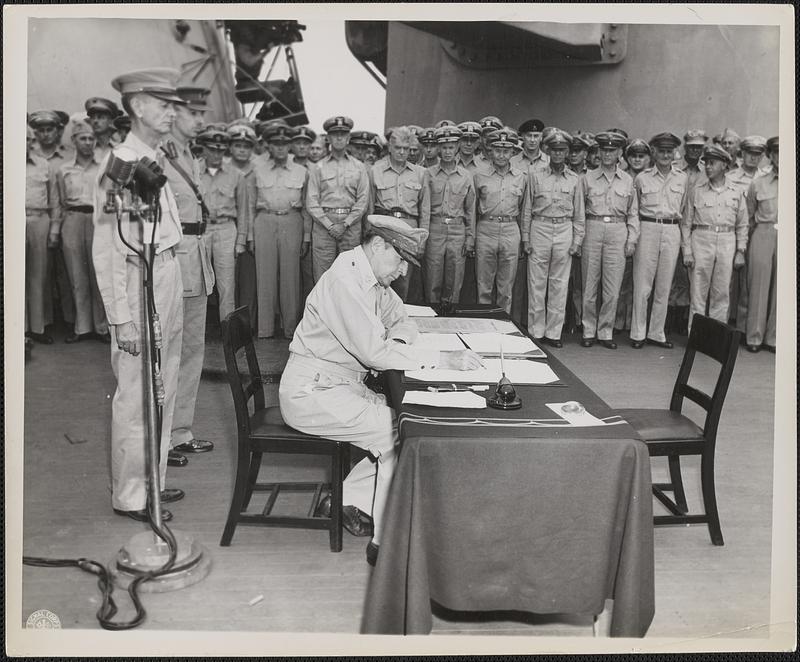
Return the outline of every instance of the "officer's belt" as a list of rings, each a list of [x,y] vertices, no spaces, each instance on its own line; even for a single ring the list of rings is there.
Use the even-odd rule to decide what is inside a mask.
[[[440,222],[446,225],[456,222],[463,223],[465,222],[465,218],[462,216],[444,216],[440,214],[432,214],[430,218],[431,223],[435,222]]]
[[[711,225],[704,225],[698,224],[692,226],[692,230],[705,230],[712,231],[716,233],[725,232],[733,232],[736,228],[733,226]]]
[[[534,215],[532,218],[533,221],[538,221],[551,222],[555,224],[559,224],[565,222],[571,221],[573,217],[569,216],[563,216],[555,217],[538,215]]]
[[[601,221],[606,223],[617,222],[626,222],[626,216],[610,215],[599,215],[587,214],[586,217],[587,220],[596,220]]]
[[[487,221],[508,222],[516,222],[518,217],[519,216],[482,216],[479,221]]]
[[[182,231],[184,235],[203,235],[207,226],[204,222],[196,222],[194,223],[181,223]]]
[[[410,214],[402,210],[397,208],[390,210],[383,208],[375,207],[375,213],[381,215],[385,215],[394,217],[400,219],[408,219],[418,221],[418,216]]]
[[[267,209],[262,207],[258,207],[256,212],[261,212],[272,215],[281,216],[285,216],[295,211],[300,211],[293,208],[290,208],[286,210],[277,210]]]
[[[352,208],[340,208],[324,207],[322,208],[325,213],[344,214],[349,214],[352,210]]]
[[[676,224],[680,223],[681,218],[660,218],[645,216],[640,216],[640,220],[645,222],[649,222],[669,225],[672,224]]]
[[[236,221],[235,217],[229,216],[221,216],[214,218],[209,218],[208,221],[209,224],[218,224],[225,223],[229,221]]]
[[[291,368],[294,363],[299,367],[307,368],[317,372],[321,375],[328,376],[334,376],[353,381],[363,382],[367,372],[354,370],[333,362],[327,361],[323,359],[309,357],[291,352],[284,371],[285,372]]]
[[[95,208],[91,205],[77,205],[73,206],[66,206],[65,211],[73,212],[86,213],[93,213]]]

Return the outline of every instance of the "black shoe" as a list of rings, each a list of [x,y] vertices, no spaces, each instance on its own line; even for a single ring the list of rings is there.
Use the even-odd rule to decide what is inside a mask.
[[[648,338],[646,340],[647,344],[653,345],[665,349],[673,349],[673,343],[669,341],[658,341]]]
[[[111,338],[110,332],[106,332],[102,334],[97,333],[93,334],[95,339],[105,344],[110,344]]]
[[[175,446],[170,450],[180,453],[202,453],[212,451],[214,447],[213,442],[199,439],[192,439],[191,441],[182,443]]]
[[[761,348],[759,345],[747,344],[746,347],[747,351],[751,352],[752,353],[757,353],[759,352]]]
[[[65,343],[70,344],[76,343],[89,338],[92,335],[88,333],[82,334],[78,334],[74,332],[68,335],[65,339]]]
[[[183,455],[172,450],[168,451],[168,466],[178,467],[182,467],[188,464],[188,459]]]
[[[30,332],[25,335],[36,342],[43,344],[53,344],[54,340],[49,334],[45,333],[36,333]]]
[[[595,338],[581,338],[583,339],[579,342],[581,346],[586,348],[591,347],[593,346],[595,342]]]
[[[184,498],[185,494],[184,491],[178,488],[167,488],[162,490],[160,494],[162,504],[163,503],[170,503],[178,501]]]
[[[147,509],[127,511],[128,510],[119,510],[115,508],[114,511],[117,515],[124,516],[140,522],[149,522],[149,517]],[[162,509],[162,520],[166,522],[172,520],[172,513],[166,509]]]
[[[617,343],[612,340],[605,340],[601,339],[598,341],[600,345],[608,349],[615,350],[617,349]]]
[[[635,349],[641,349],[644,345],[644,341],[640,340],[631,340],[631,347]]]
[[[553,339],[545,337],[544,336],[543,341],[543,342],[555,348],[563,348],[563,344],[561,340],[559,339]]]
[[[775,354],[776,350],[775,346],[764,343],[763,342],[762,347],[763,348],[769,352]]]
[[[371,541],[370,541],[366,548],[366,559],[368,564],[373,567],[376,565],[377,559],[379,552],[379,546]]]
[[[373,532],[371,518],[354,506],[348,505],[342,508],[343,527],[352,535],[358,537],[362,537],[371,536]],[[331,518],[331,498],[329,494],[320,501],[314,512],[314,517],[320,517]]]

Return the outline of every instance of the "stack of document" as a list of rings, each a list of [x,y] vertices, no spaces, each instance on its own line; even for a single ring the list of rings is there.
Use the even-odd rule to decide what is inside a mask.
[[[444,351],[455,351],[464,350],[465,346],[458,334],[452,333],[420,333],[412,346],[417,348]]]
[[[431,317],[415,316],[414,321],[421,333],[489,333],[512,334],[518,333],[518,329],[511,321],[477,318],[455,317]]]
[[[437,315],[435,311],[431,307],[425,306],[414,305],[405,303],[404,305],[406,313],[409,317],[436,317]]]
[[[451,392],[433,392],[408,390],[405,394],[403,400],[403,404],[413,404],[449,408],[457,408],[482,409],[487,407],[486,399],[475,393],[467,391]]]
[[[501,352],[505,355],[524,355],[536,358],[545,358],[546,354],[527,336],[494,333],[464,333],[458,334],[467,346],[478,354],[485,355],[499,356]]]
[[[407,378],[426,382],[447,383],[493,384],[498,382],[502,376],[501,363],[499,359],[487,359],[483,361],[484,367],[474,370],[427,369],[404,372]],[[559,383],[559,378],[547,363],[533,361],[522,359],[520,360],[504,360],[505,375],[513,384],[541,385]]]

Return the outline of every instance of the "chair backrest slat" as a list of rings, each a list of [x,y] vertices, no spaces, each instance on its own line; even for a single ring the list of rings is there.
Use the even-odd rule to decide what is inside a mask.
[[[250,434],[250,420],[249,401],[254,399],[254,410],[262,409],[265,402],[261,375],[255,351],[248,309],[243,306],[230,313],[222,323],[222,335],[227,375],[233,398],[240,444],[246,442]],[[237,355],[244,348],[248,374],[243,376]]]

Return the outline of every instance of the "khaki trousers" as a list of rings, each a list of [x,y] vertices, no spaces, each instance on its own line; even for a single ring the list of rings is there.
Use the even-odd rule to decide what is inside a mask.
[[[206,225],[206,245],[213,267],[215,278],[215,283],[219,299],[219,315],[221,321],[235,309],[235,265],[236,261],[235,248],[237,233],[237,226],[231,219],[221,223]]]
[[[439,219],[431,218],[424,259],[425,274],[424,280],[427,303],[435,304],[446,301],[458,304],[464,276],[464,269],[466,258],[463,253],[466,240],[466,230],[463,220],[459,219],[446,223]]]
[[[582,310],[583,338],[592,338],[596,336],[602,340],[612,340],[618,298],[625,265],[624,247],[627,237],[627,227],[625,223],[619,222],[606,223],[600,220],[586,220],[586,231],[582,247],[581,266],[583,295],[582,302]],[[598,285],[602,288],[602,302],[598,315],[597,298]]]
[[[774,347],[776,342],[776,269],[777,247],[777,228],[775,224],[757,223],[750,239],[747,286],[749,296],[747,322],[747,344],[755,345],[768,344]]]
[[[146,414],[144,384],[145,366],[142,353],[135,357],[117,348],[116,327],[112,327],[111,362],[117,385],[112,404],[111,458],[113,507],[122,510],[138,510],[146,507]],[[181,271],[178,262],[169,251],[155,258],[153,273],[155,305],[160,318],[162,336],[161,365],[165,394],[165,401],[163,406],[159,465],[162,490],[165,484],[167,461],[181,359],[183,312]],[[127,297],[133,320],[136,324],[142,338],[145,321],[141,295],[143,267],[138,257],[130,256],[127,260]]]
[[[689,331],[694,314],[706,315],[706,307],[710,318],[727,324],[728,319],[730,284],[733,271],[733,261],[736,250],[736,238],[733,232],[720,233],[698,229],[692,231],[690,240],[695,263],[690,272],[690,295],[691,303],[689,325]]]
[[[73,211],[65,211],[61,233],[64,259],[71,286],[75,309],[74,333],[79,334],[94,332],[104,334],[108,332],[108,326],[100,293],[97,284],[91,252],[94,231],[93,214]]]
[[[339,253],[353,249],[361,243],[362,222],[357,221],[351,224],[339,240],[334,239],[322,225],[315,221],[312,226],[312,251],[311,249],[314,281],[318,281],[321,276],[332,265]],[[326,212],[331,221],[343,221],[349,213],[336,214],[332,212]]]
[[[572,223],[568,221],[557,222],[533,219],[530,231],[530,243],[533,251],[528,255],[528,332],[535,338],[545,337],[552,339],[560,339],[565,316],[568,283],[570,274],[571,258],[568,252],[572,242]]]
[[[183,317],[182,344],[180,356],[180,371],[171,440],[171,447],[192,441],[195,437],[192,429],[199,386],[204,360],[206,317],[208,302],[208,295],[183,297]]]
[[[516,222],[503,222],[486,219],[476,223],[476,272],[478,296],[478,304],[494,304],[510,314],[513,289],[519,257],[520,243],[520,228]],[[493,301],[493,295],[496,291],[496,296]]]
[[[51,318],[47,311],[48,304],[51,300],[47,293],[49,285],[48,275],[48,250],[47,245],[50,221],[49,215],[44,212],[26,213],[25,280],[25,286],[26,304],[25,309],[26,325],[26,331],[40,334],[44,333],[45,326],[51,322]]]

